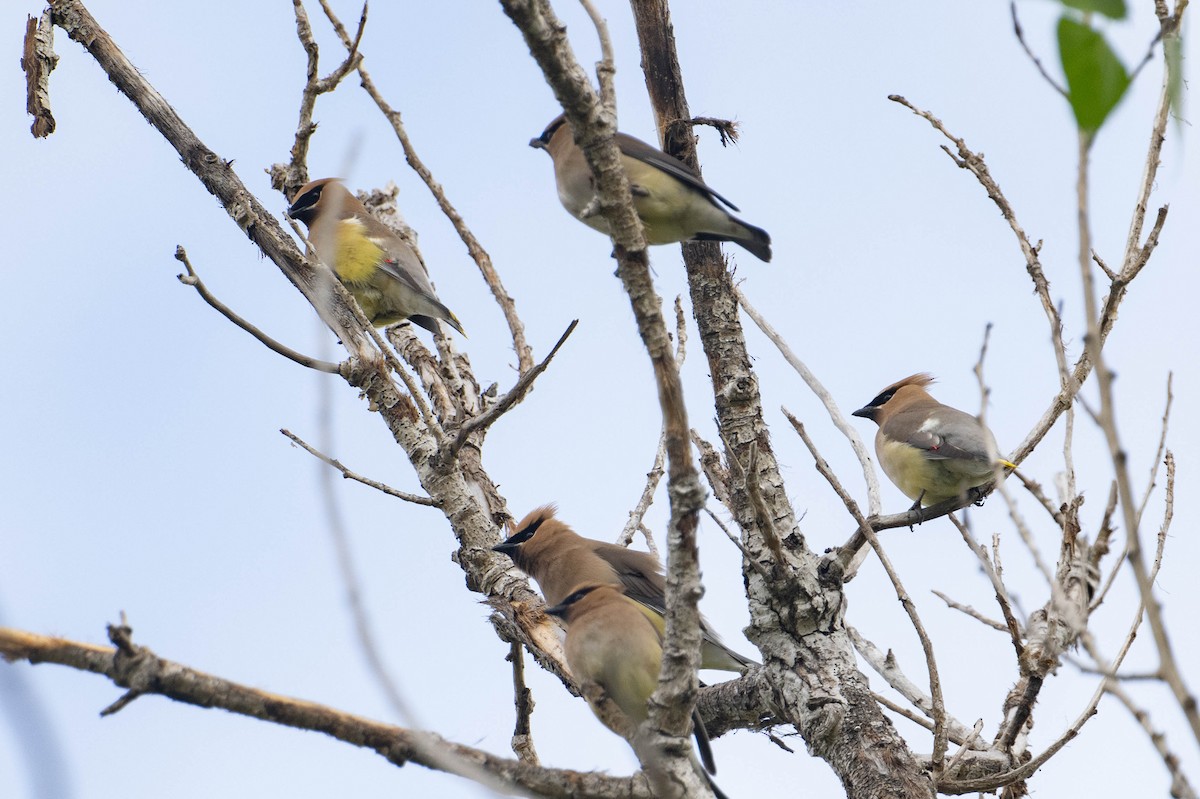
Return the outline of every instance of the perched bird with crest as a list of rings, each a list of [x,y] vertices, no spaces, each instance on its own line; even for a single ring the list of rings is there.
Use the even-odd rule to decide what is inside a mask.
[[[580,536],[555,516],[556,506],[546,505],[532,511],[516,525],[513,535],[492,549],[510,557],[516,566],[536,580],[548,605],[557,605],[579,586],[587,584],[618,586],[629,599],[639,603],[658,618],[661,625],[665,607],[665,580],[658,559],[648,553]],[[729,649],[709,627],[705,620],[701,618],[701,668],[742,673],[756,662]]]
[[[695,171],[682,161],[634,137],[619,132],[614,136],[631,188],[634,206],[642,221],[647,243],[653,245],[679,242],[688,239],[726,241],[738,244],[766,263],[771,260],[770,237],[768,233],[731,215],[721,204],[735,211],[739,209],[705,183]],[[607,234],[609,230],[608,222],[592,208],[595,192],[592,173],[583,153],[576,143],[565,115],[558,115],[541,135],[530,141],[530,147],[545,149],[552,158],[560,203],[575,217],[594,229]]]
[[[617,585],[590,584],[579,587],[557,604],[547,609],[547,613],[562,618],[567,626],[564,653],[573,676],[583,685],[597,684],[635,726],[641,723],[649,716],[648,701],[657,685],[662,659],[663,619],[645,606],[628,598]],[[693,711],[693,731],[703,768],[714,775],[716,770],[707,733],[697,712]],[[708,779],[708,784],[718,799],[725,799],[724,794]]]
[[[969,490],[986,484],[1001,476],[1004,468],[1015,469],[1016,465],[999,457],[995,439],[976,417],[938,402],[924,388],[935,381],[928,373],[918,373],[888,386],[865,406],[853,412],[854,416],[870,419],[878,424],[875,446],[882,469],[904,494],[915,501],[912,510],[965,496]]]
[[[384,326],[407,319],[434,333],[441,332],[436,320],[443,320],[461,334],[465,334],[457,318],[437,297],[423,265],[412,248],[389,228],[371,215],[364,205],[336,178],[324,178],[310,182],[297,190],[287,214],[307,226],[311,243],[320,261],[329,267],[355,298],[373,325]]]

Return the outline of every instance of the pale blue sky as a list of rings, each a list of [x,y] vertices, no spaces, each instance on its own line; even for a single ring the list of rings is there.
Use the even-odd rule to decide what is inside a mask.
[[[170,659],[247,684],[396,722],[359,657],[316,488],[320,465],[276,432],[283,426],[315,442],[321,383],[332,393],[337,433],[330,452],[351,468],[402,489],[419,490],[407,461],[352,387],[284,361],[226,322],[175,280],[179,243],[217,296],[280,340],[319,357],[338,358],[335,342],[303,299],[258,252],[81,48],[58,31],[50,97],[59,130],[46,141],[30,138],[18,61],[25,16],[42,8],[29,0],[0,7],[6,68],[1,74],[6,306],[0,325],[8,356],[0,403],[5,458],[0,463],[0,619],[17,627],[96,643],[123,609],[138,641]],[[972,372],[986,322],[992,322],[989,422],[1003,449],[1015,446],[1045,409],[1057,383],[1046,328],[1013,236],[976,181],[941,153],[942,136],[886,96],[904,94],[982,152],[1041,254],[1075,354],[1082,340],[1074,197],[1075,133],[1065,102],[1046,86],[1014,40],[1006,3],[859,4],[678,2],[674,26],[693,113],[739,120],[744,138],[727,150],[705,131],[699,146],[706,179],[775,240],[771,265],[731,249],[743,289],[849,412],[912,371],[935,372],[937,398],[975,412],[979,399]],[[660,427],[652,380],[605,238],[572,220],[558,204],[546,155],[525,146],[559,110],[517,32],[495,3],[376,3],[361,49],[377,85],[403,116],[417,150],[494,259],[540,359],[573,317],[582,323],[530,397],[491,431],[483,460],[517,516],[550,500],[583,535],[614,539],[640,492]],[[477,786],[414,766],[399,769],[336,741],[147,696],[110,719],[96,715],[120,694],[108,681],[60,667],[0,667],[32,685],[62,746],[69,797],[480,796]],[[338,479],[336,486],[384,657],[424,726],[443,736],[506,756],[513,723],[510,670],[478,596],[466,590],[442,516]],[[1159,590],[1186,678],[1200,691],[1195,475],[1200,469],[1196,297],[1200,226],[1200,177],[1191,96],[1181,125],[1172,125],[1151,204],[1172,206],[1159,250],[1128,296],[1108,349],[1133,476],[1143,487],[1157,441],[1168,372],[1174,370],[1176,406],[1170,434],[1181,486]],[[159,92],[272,210],[286,209],[263,172],[289,155],[305,68],[289,2],[136,3],[94,0],[87,6]],[[501,316],[468,256],[367,96],[351,81],[317,105],[311,176],[342,174],[355,189],[395,182],[439,292],[472,336],[459,341],[482,383],[511,384],[514,359]],[[989,586],[956,534],[944,520],[883,538],[936,641],[949,710],[968,725],[982,717],[990,737],[1016,670],[1007,640],[941,605],[934,588],[996,616]],[[850,452],[803,384],[756,329],[747,332],[777,450],[811,548],[840,544],[853,526],[778,410],[796,412],[853,491],[866,495]],[[1128,713],[1107,699],[1097,719],[1031,783],[1040,796],[1166,796],[1167,776]],[[1094,247],[1111,264],[1119,262],[1144,158],[1162,68],[1150,63],[1093,148],[1092,198]],[[627,774],[636,766],[629,749],[554,681],[532,668],[534,738],[544,764]],[[837,779],[794,738],[791,756],[758,735],[737,732],[714,743],[721,788],[736,799],[793,786],[807,796],[840,796]],[[922,680],[921,648],[873,559],[849,589],[849,620]],[[701,536],[707,616],[734,647],[751,653],[737,551],[708,523]],[[628,6],[602,2],[614,38],[621,129],[646,140],[654,137]],[[1047,596],[996,497],[970,517],[982,539],[1000,531],[1008,583],[1027,612]],[[1066,666],[1047,685],[1036,709],[1035,749],[1056,738],[1082,709],[1096,682]],[[1111,472],[1099,434],[1081,417],[1076,458],[1089,534],[1102,512]],[[1131,685],[1197,781],[1200,757],[1165,689]],[[711,437],[713,413],[706,364],[694,334],[684,369],[692,424]],[[1115,650],[1135,608],[1131,580],[1124,574],[1093,624],[1106,654]],[[1145,0],[1126,24],[1102,24],[1127,64],[1142,58],[1156,24]],[[1056,75],[1053,3],[1020,4],[1028,39]],[[22,798],[35,796],[16,738],[27,725],[0,723],[0,770]],[[687,290],[677,247],[652,250],[659,290],[668,301]],[[594,32],[575,4],[557,4],[584,65],[597,60]],[[1049,488],[1062,464],[1059,427],[1024,468]],[[1047,559],[1058,553],[1047,516],[1022,495],[1022,508]],[[312,5],[325,74],[342,54]],[[1136,671],[1156,663],[1146,631],[1127,663]],[[1161,519],[1161,487],[1146,512],[1148,534]],[[885,508],[900,511],[909,501],[886,483]],[[929,736],[903,723],[916,751],[929,752]],[[662,496],[647,520],[657,532],[666,520]],[[358,7],[336,3],[349,23]]]

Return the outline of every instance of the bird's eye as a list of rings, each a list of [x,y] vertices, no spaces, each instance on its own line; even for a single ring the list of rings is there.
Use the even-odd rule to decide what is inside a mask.
[[[882,393],[869,403],[868,407],[877,408],[882,406],[892,399],[895,393],[895,390],[890,390]]]
[[[577,602],[590,593],[595,590],[598,586],[592,585],[576,591],[566,598],[561,605],[568,606]]]
[[[526,527],[516,533],[506,541],[510,544],[523,544],[532,538],[544,520],[543,518],[538,518],[531,523]]]

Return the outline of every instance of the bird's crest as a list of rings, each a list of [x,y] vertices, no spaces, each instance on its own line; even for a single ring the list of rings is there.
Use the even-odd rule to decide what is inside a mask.
[[[869,403],[869,407],[879,407],[889,401],[900,388],[907,386],[915,386],[922,389],[935,382],[935,378],[929,373],[922,372],[914,374],[892,384],[884,389]]]

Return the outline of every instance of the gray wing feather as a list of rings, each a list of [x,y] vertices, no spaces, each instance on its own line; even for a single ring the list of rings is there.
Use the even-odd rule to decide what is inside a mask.
[[[625,155],[660,169],[690,186],[719,201],[734,211],[740,211],[740,209],[710,187],[684,163],[665,152],[627,134],[617,133],[616,140],[621,152]]]

